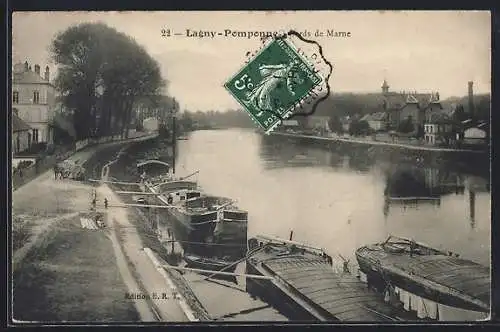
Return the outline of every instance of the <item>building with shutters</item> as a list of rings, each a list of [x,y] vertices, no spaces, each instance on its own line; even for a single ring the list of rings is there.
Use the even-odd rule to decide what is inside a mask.
[[[42,78],[40,71],[40,67],[37,63],[32,70],[28,62],[24,63],[19,63],[14,65],[12,81],[12,112],[31,127],[31,143],[46,143],[53,144],[53,135],[52,120],[55,114],[55,101],[56,91],[54,87],[50,82],[50,71],[47,65]]]

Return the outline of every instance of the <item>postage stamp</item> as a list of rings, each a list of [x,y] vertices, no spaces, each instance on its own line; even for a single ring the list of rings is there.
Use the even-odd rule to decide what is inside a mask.
[[[225,87],[244,108],[258,125],[267,133],[271,132],[284,120],[297,115],[311,115],[318,103],[328,97],[329,91],[328,80],[332,71],[332,65],[322,57],[321,46],[315,42],[304,39],[297,33],[292,30],[287,33],[271,37],[263,38],[261,48],[253,53],[248,52],[250,58],[240,71],[225,83]]]

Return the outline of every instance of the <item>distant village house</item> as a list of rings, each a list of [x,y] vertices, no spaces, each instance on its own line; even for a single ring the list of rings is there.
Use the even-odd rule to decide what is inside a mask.
[[[485,123],[479,123],[478,125],[465,129],[463,135],[463,144],[478,145],[483,145],[488,143],[488,138],[487,127]]]
[[[331,132],[329,125],[330,117],[328,116],[319,116],[313,115],[308,117],[307,118],[307,124],[308,128],[324,133],[328,133]]]
[[[368,114],[364,116],[359,120],[362,121],[366,121],[368,124],[371,130],[376,131],[382,131],[386,129],[387,127],[387,113],[383,112],[377,112],[369,114]]]
[[[384,80],[382,86],[382,108],[387,114],[387,123],[389,128],[396,129],[405,121],[410,121],[415,128],[422,126],[425,120],[425,111],[429,106],[430,104],[439,102],[439,93],[425,94],[418,93],[415,91],[411,91],[393,92],[389,91],[389,86],[386,80]]]

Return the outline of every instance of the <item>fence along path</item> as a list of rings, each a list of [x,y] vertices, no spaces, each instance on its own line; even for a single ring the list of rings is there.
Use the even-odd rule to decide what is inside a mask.
[[[61,146],[59,151],[57,151],[52,155],[41,158],[35,163],[27,167],[20,170],[15,170],[12,174],[12,191],[18,190],[17,189],[53,167],[58,161],[67,159],[72,155],[82,150],[87,147],[108,143],[125,141],[155,136],[150,133],[138,135],[138,132],[132,132],[127,139],[122,139],[119,135],[103,137],[99,139],[88,139],[82,140],[70,145]]]

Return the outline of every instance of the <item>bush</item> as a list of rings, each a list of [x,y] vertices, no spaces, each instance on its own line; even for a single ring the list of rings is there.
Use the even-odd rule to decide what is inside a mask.
[[[18,169],[22,169],[27,168],[34,164],[32,161],[26,160],[21,161],[18,165],[17,168]]]
[[[15,217],[12,221],[12,248],[14,251],[20,248],[27,242],[30,237],[30,228],[28,222],[23,219],[19,217]]]
[[[55,146],[54,144],[51,144],[47,145],[46,151],[47,155],[52,155],[54,154],[56,149],[55,150]]]
[[[349,134],[353,136],[366,135],[370,134],[371,130],[367,121],[362,120],[360,121],[353,120],[351,123],[349,130]]]
[[[405,133],[409,133],[413,131],[414,129],[414,125],[410,118],[408,118],[408,119],[400,123],[398,127],[398,132]]]

